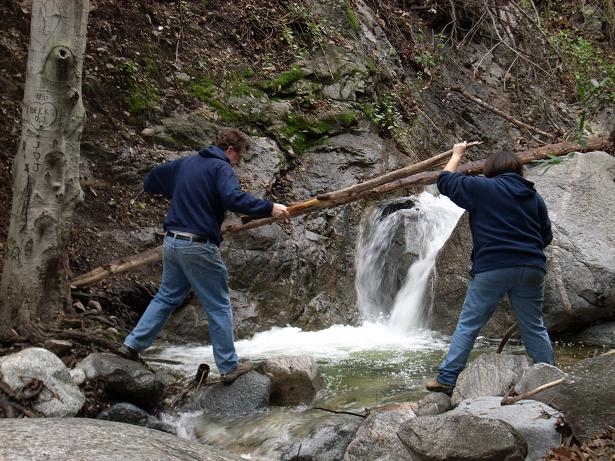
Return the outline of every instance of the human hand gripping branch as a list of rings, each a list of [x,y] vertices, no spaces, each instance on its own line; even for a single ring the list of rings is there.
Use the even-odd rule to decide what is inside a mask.
[[[277,203],[274,203],[271,213],[271,216],[277,219],[282,219],[290,217],[290,214],[287,207],[285,205]]]
[[[445,166],[443,170],[450,172],[456,172],[459,165],[465,154],[468,144],[465,140],[464,142],[454,144],[452,153],[451,157]]]

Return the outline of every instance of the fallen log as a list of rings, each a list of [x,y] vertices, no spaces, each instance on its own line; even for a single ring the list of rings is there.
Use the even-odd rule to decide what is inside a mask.
[[[353,193],[347,193],[348,189],[337,197],[327,200],[321,200],[317,197],[292,205],[289,210],[292,217],[335,207],[362,199],[367,198],[375,199],[395,191],[406,188],[435,183],[440,170],[417,173],[370,189],[356,188]],[[97,282],[106,278],[111,275],[122,273],[143,265],[159,261],[161,257],[161,246],[140,253],[116,260],[92,270],[75,278],[71,282],[71,288],[76,288]],[[539,160],[561,156],[574,152],[586,152],[600,150],[608,150],[613,148],[613,141],[607,136],[597,136],[589,139],[583,144],[568,142],[546,145],[519,153],[519,157],[524,164]],[[278,219],[268,217],[258,219],[242,224],[231,224],[226,226],[222,229],[223,234],[233,234],[272,223]],[[465,163],[458,168],[460,172],[471,175],[481,174],[484,160]]]

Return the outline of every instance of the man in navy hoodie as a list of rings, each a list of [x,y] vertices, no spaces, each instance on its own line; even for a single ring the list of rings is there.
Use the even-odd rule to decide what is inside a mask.
[[[161,285],[133,331],[125,338],[123,354],[132,359],[139,359],[139,353],[152,344],[175,309],[181,305],[191,289],[195,292],[207,316],[214,358],[223,383],[229,384],[252,368],[251,362],[239,362],[234,344],[232,314],[228,283],[228,271],[221,257],[219,246],[222,240],[221,227],[226,211],[255,216],[285,218],[290,216],[285,205],[257,198],[241,190],[239,182],[233,170],[240,162],[251,146],[250,139],[238,129],[226,128],[218,132],[213,144],[193,155],[157,166],[145,177],[144,190],[149,193],[158,194],[170,199],[171,203],[164,221],[163,270]]]
[[[544,201],[535,189],[533,183],[523,178],[523,165],[512,151],[499,151],[488,157],[483,168],[484,177],[463,175],[455,171],[466,152],[466,142],[454,144],[452,156],[436,181],[439,191],[468,212],[473,243],[471,276],[461,314],[446,357],[439,367],[437,378],[427,383],[427,390],[451,394],[459,374],[463,369],[480,330],[490,318],[502,297],[506,294],[513,309],[525,348],[534,362],[554,363],[554,354],[548,333],[544,324],[543,311],[545,268],[546,259],[544,249],[552,240],[551,224]]]

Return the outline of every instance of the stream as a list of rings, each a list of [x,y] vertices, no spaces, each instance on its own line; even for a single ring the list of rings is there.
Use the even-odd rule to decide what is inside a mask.
[[[401,206],[399,200],[376,208],[364,221],[357,244],[356,271],[357,307],[365,320],[360,326],[336,325],[321,331],[307,332],[295,327],[276,328],[256,334],[250,339],[236,341],[237,352],[240,358],[257,362],[280,355],[310,355],[316,360],[326,384],[310,407],[278,408],[273,406],[269,411],[241,417],[217,417],[194,413],[162,417],[177,427],[180,436],[212,445],[241,455],[247,459],[281,459],[293,441],[300,440],[321,427],[360,420],[358,416],[332,413],[315,407],[361,414],[367,409],[393,402],[409,402],[418,400],[425,396],[424,382],[433,376],[448,347],[450,338],[428,329],[426,315],[431,298],[430,281],[438,252],[450,235],[463,211],[443,196],[436,197],[424,191],[420,196],[408,198]],[[163,345],[148,349],[144,358],[153,365],[186,377],[194,377],[198,363],[214,364],[211,346]],[[556,344],[557,366],[563,370],[592,352],[572,345]],[[390,254],[399,252],[400,241],[411,261],[405,273],[393,280],[390,264]],[[470,360],[482,353],[495,351],[499,342],[479,337]],[[523,352],[523,347],[520,342],[508,341],[506,353]]]

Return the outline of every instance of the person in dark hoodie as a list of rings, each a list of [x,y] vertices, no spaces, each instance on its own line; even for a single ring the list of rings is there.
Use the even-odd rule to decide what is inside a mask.
[[[468,212],[473,243],[471,276],[463,306],[447,355],[439,367],[436,379],[427,383],[426,388],[430,391],[452,393],[459,374],[465,366],[479,332],[489,319],[503,296],[507,295],[516,318],[521,337],[527,352],[534,362],[554,363],[554,353],[548,333],[544,324],[543,309],[545,269],[546,257],[543,249],[552,241],[551,223],[544,200],[534,188],[534,184],[523,177],[523,165],[512,151],[500,151],[489,156],[485,162],[483,171],[484,177],[463,175],[456,170],[466,151],[466,142],[454,144],[452,156],[438,177],[437,186],[439,191]]]
[[[251,142],[247,135],[234,127],[219,130],[212,145],[199,151],[197,155],[191,155],[156,167],[145,177],[144,190],[149,193],[162,195],[171,201],[164,223],[163,270],[161,285],[136,326],[125,339],[122,354],[134,360],[139,359],[139,353],[152,344],[175,309],[181,305],[191,289],[195,292],[207,316],[214,358],[223,383],[230,383],[253,367],[250,362],[239,362],[235,350],[227,268],[221,257],[219,246],[222,240],[221,227],[226,211],[255,216],[271,216],[284,219],[290,215],[285,205],[257,198],[241,190],[239,182],[233,170],[250,148]]]

